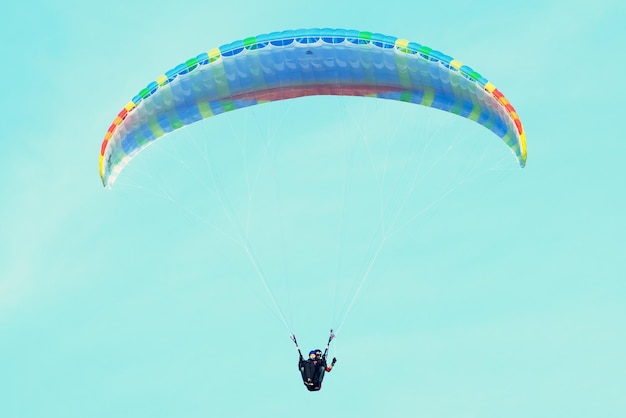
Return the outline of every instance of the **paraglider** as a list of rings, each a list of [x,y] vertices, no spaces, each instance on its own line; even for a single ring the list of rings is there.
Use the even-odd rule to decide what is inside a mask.
[[[469,119],[483,126],[502,139],[514,155],[521,167],[525,166],[527,157],[525,131],[516,111],[500,91],[482,75],[446,54],[407,40],[375,33],[340,29],[302,29],[269,33],[233,42],[203,53],[167,71],[140,91],[119,113],[108,129],[100,148],[99,173],[103,185],[110,189],[123,170],[137,154],[163,136],[188,125],[227,112],[269,102],[309,96],[358,96],[399,101],[431,107]],[[309,391],[320,391],[325,373],[331,371],[336,362],[327,363],[328,348],[334,337],[332,329],[325,351],[311,350],[307,360],[303,357],[294,334],[292,338],[299,353],[298,367],[303,383]],[[244,247],[264,285],[265,281],[249,248]]]

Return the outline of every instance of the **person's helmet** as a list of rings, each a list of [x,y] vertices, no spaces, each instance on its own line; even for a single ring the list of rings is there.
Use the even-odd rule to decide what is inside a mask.
[[[316,355],[318,350],[312,350],[309,352],[309,356],[312,355]]]
[[[322,352],[320,349],[319,349],[315,350],[316,357],[317,356],[321,356]]]

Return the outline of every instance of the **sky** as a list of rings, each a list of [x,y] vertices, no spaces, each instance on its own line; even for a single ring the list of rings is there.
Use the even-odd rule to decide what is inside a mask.
[[[626,201],[620,102],[625,90],[617,75],[626,62],[621,54],[626,7],[621,1],[471,1],[369,3],[350,0],[297,4],[286,1],[221,3],[140,1],[138,2],[25,1],[3,6],[2,43],[4,93],[0,98],[4,124],[0,139],[0,417],[285,417],[289,416],[550,417],[623,417],[626,413],[626,280]],[[133,160],[111,191],[103,188],[98,175],[98,155],[105,132],[117,113],[140,89],[168,69],[211,48],[261,33],[308,27],[335,27],[384,33],[431,46],[471,66],[493,82],[515,106],[527,131],[528,163],[522,171],[503,143],[487,130],[464,119],[417,106],[365,99],[317,97],[269,104],[216,117],[162,139]],[[331,326],[338,332],[330,351],[339,361],[318,394],[304,390],[297,368],[297,353],[288,335],[295,333],[303,351],[324,346]]]

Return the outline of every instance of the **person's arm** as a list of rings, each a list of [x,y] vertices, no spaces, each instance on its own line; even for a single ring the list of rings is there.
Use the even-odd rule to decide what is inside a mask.
[[[330,365],[326,367],[326,372],[330,372],[333,368],[337,360],[335,359],[337,358],[333,358],[333,359]]]

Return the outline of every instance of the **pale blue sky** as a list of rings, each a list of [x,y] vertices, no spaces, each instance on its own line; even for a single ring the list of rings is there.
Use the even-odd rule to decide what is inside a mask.
[[[625,92],[620,78],[626,9],[622,1],[428,2],[363,3],[351,0],[299,3],[242,1],[234,3],[184,2],[18,2],[4,7],[1,27],[4,89],[0,104],[4,122],[0,151],[0,417],[257,417],[380,416],[459,417],[623,417],[626,413],[626,273],[626,199],[620,100]],[[528,164],[524,171],[492,133],[467,121],[415,106],[344,99],[315,98],[263,106],[218,117],[155,144],[132,163],[112,191],[101,187],[97,166],[100,143],[115,114],[147,83],[189,57],[234,40],[274,30],[308,27],[335,27],[382,32],[434,47],[473,67],[500,88],[517,109],[528,133]],[[413,173],[428,174],[410,195],[397,224],[404,226],[384,244],[331,350],[340,360],[320,393],[308,393],[299,381],[294,346],[243,249],[224,235],[236,236],[229,213],[248,226],[250,240],[273,292],[304,351],[324,344],[329,326],[339,326],[378,239],[371,235],[381,218],[376,176],[386,172],[386,184],[411,187],[401,163],[382,158],[388,131],[393,131],[397,159],[416,131],[430,150]],[[207,150],[212,168],[221,175],[221,187],[200,187],[208,167],[198,150]],[[333,147],[338,142],[351,149],[347,193],[342,192],[346,153]],[[271,143],[269,158],[250,140],[258,136]],[[384,219],[387,226],[401,200],[391,199]],[[458,187],[433,207],[451,179]],[[355,130],[367,132],[372,161]],[[259,179],[248,193],[245,171]],[[163,191],[176,194],[176,206],[163,197]],[[246,161],[237,153],[246,140]],[[203,222],[188,214],[200,212]]]

